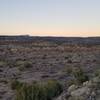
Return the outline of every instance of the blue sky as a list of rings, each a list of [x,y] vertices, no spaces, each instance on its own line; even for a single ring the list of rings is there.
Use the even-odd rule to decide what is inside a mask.
[[[0,35],[5,34],[9,35],[24,34],[36,35],[47,36],[100,36],[100,0],[0,0]]]

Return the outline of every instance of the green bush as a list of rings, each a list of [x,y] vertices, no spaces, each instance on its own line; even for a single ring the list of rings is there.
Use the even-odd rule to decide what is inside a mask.
[[[53,80],[51,80],[45,83],[46,84],[42,84],[36,83],[36,82],[31,85],[25,84],[24,85],[19,88],[21,89],[17,89],[16,92],[16,99],[14,100],[52,100],[53,97],[57,96],[62,92],[62,88],[61,83],[60,85],[57,81]]]
[[[81,84],[84,82],[89,80],[88,76],[84,74],[84,73],[81,68],[76,68],[73,70],[73,74],[75,78],[76,82],[76,83]]]
[[[54,97],[57,96],[62,92],[62,88],[61,83],[60,85],[57,81],[53,80],[49,80],[46,84],[45,88],[46,88],[47,95],[47,99],[45,100],[51,100],[53,96]]]
[[[20,89],[20,87],[24,86],[22,85],[24,84],[16,80],[13,80],[11,83],[11,89],[14,90]]]

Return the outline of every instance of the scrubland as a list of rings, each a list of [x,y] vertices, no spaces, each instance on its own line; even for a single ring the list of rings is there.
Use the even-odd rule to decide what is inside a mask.
[[[100,100],[100,45],[72,45],[64,43],[60,43],[60,44],[44,41],[36,41],[27,43],[21,42],[23,43],[12,42],[8,42],[4,43],[5,41],[0,44],[0,100]]]

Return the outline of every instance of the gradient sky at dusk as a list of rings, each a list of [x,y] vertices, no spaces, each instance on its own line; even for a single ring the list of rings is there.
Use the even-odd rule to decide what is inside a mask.
[[[42,36],[100,36],[100,0],[0,0],[0,35],[18,35],[26,34]]]

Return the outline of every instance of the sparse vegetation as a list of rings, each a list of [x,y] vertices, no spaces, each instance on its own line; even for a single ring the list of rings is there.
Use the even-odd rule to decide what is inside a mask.
[[[62,42],[57,43],[60,45],[54,44],[58,41],[54,39],[53,43],[51,39],[50,41],[47,39],[42,41],[35,39],[36,40],[28,41],[19,41],[15,40],[11,41],[0,40],[0,100],[52,100],[59,100],[58,98],[62,97],[67,94],[67,91],[69,87],[73,86],[74,90],[82,89],[81,92],[85,89],[83,88],[88,86],[88,87],[92,89],[97,89],[100,91],[100,82],[97,82],[100,78],[98,80],[98,76],[100,76],[99,66],[100,64],[100,47],[99,43],[98,45],[91,44],[91,46],[83,44],[81,43],[83,42],[79,42],[79,44],[71,44],[75,42],[71,42],[68,40],[70,42]],[[90,80],[88,82],[88,75]],[[92,79],[94,75],[95,79]],[[76,94],[80,94],[80,90],[79,92]],[[11,84],[11,88],[9,87]],[[87,92],[87,88],[85,88],[86,90]],[[100,92],[98,93],[100,96]],[[69,94],[66,96],[70,96]],[[75,99],[73,96],[73,100]],[[33,83],[31,82],[36,81]],[[63,90],[62,88],[63,85]]]
[[[17,88],[19,87],[19,89],[16,90],[16,100],[52,100],[53,97],[57,96],[62,92],[62,88],[61,84],[58,84],[60,83],[54,80],[50,80],[48,81],[44,84],[36,83],[36,82],[31,85],[25,84],[21,85],[23,86],[20,85],[20,88],[19,85],[18,81],[17,84]]]
[[[7,65],[6,61],[0,61],[0,67],[5,67]]]
[[[22,83],[15,79],[16,80],[12,80],[11,84],[11,88],[12,90],[16,90],[20,89],[23,85],[23,83]]]
[[[95,71],[95,76],[99,76],[100,78],[100,69]]]
[[[25,68],[32,68],[32,63],[30,62],[25,62],[24,65]]]
[[[28,61],[19,61],[18,63],[17,61],[17,66],[18,66],[20,71],[22,71],[28,68],[32,68],[33,64],[32,66],[32,62]]]
[[[74,68],[73,71],[73,75],[75,78],[77,84],[82,84],[84,82],[89,80],[88,76],[85,74],[84,73],[80,67],[76,68]]]
[[[65,73],[69,75],[72,74],[73,70],[73,67],[72,66],[68,66],[64,68],[64,72],[67,72]]]

